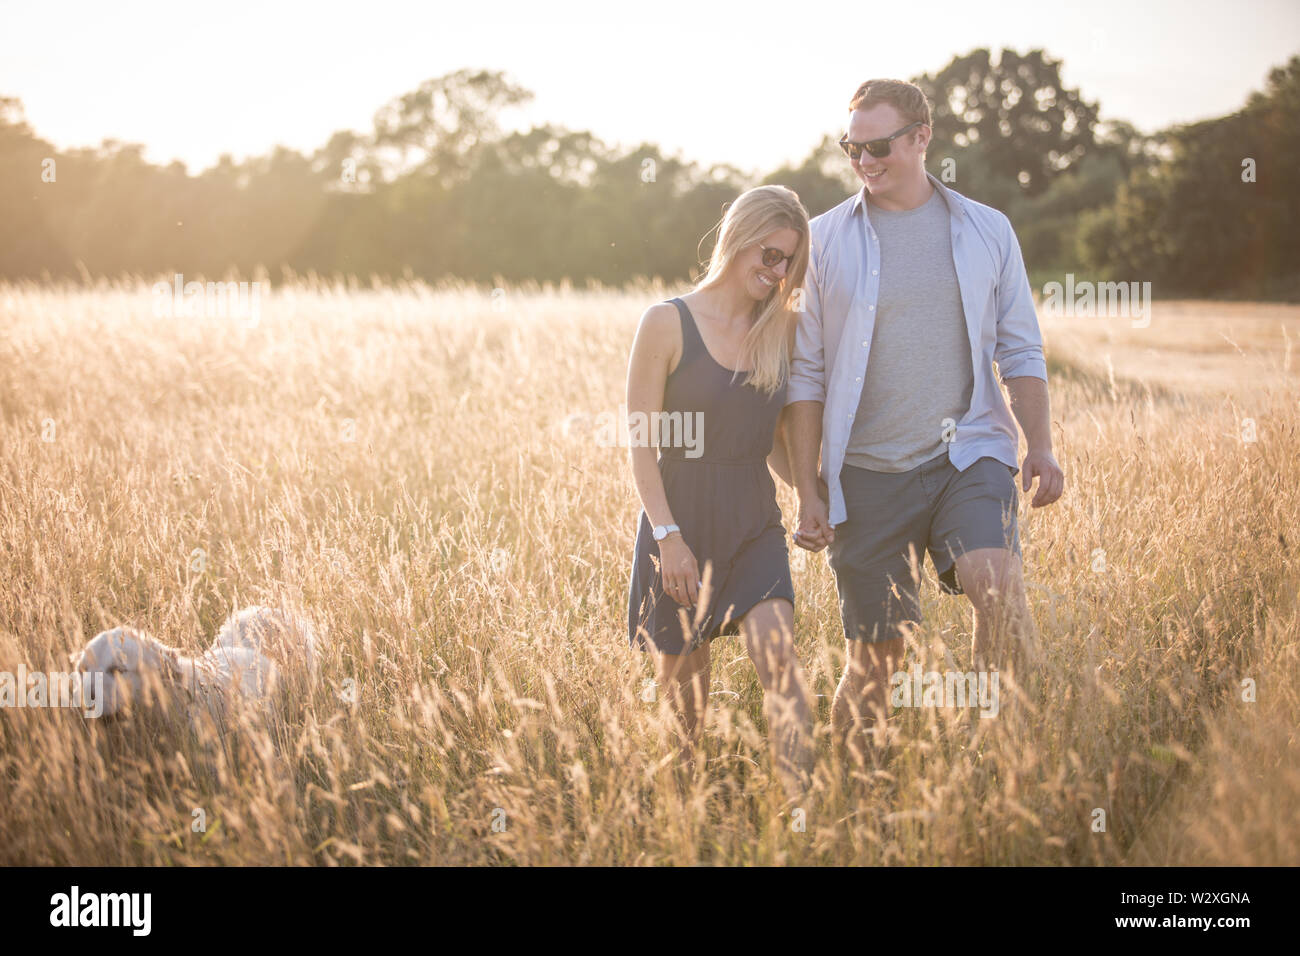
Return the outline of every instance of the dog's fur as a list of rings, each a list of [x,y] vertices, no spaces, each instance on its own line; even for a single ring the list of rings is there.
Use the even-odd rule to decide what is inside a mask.
[[[195,659],[133,627],[120,627],[97,634],[80,653],[71,656],[77,670],[82,673],[81,693],[84,701],[96,673],[103,673],[103,716],[119,714],[134,702],[149,702],[179,695],[218,705],[227,694],[267,701],[273,688],[296,682],[296,687],[309,687],[316,675],[324,643],[316,628],[298,614],[252,605],[232,614],[220,629],[211,647]]]

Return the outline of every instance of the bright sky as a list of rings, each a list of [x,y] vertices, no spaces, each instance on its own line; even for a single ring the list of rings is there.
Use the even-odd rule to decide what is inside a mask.
[[[1231,112],[1264,83],[1267,71],[1300,51],[1300,0],[1092,0],[1080,4],[1039,0],[930,0],[888,4],[829,0],[705,2],[698,0],[471,0],[459,3],[363,0],[334,3],[221,2],[0,1],[0,95],[19,97],[36,132],[61,148],[98,144],[104,137],[143,143],[155,163],[180,158],[196,173],[227,151],[238,157],[266,153],[276,142],[310,153],[338,129],[369,130],[375,109],[426,79],[464,67],[500,70],[536,95],[529,107],[502,118],[509,129],[545,122],[591,131],[608,143],[632,146],[646,140],[688,159],[766,172],[787,160],[802,160],[824,132],[838,131],[855,86],[873,76],[909,77],[941,68],[952,56],[978,47],[1043,48],[1064,62],[1064,81],[1101,105],[1103,118],[1123,118],[1146,130]]]

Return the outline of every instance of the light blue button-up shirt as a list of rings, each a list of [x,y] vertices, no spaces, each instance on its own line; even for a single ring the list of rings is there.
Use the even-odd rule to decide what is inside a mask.
[[[847,519],[840,477],[870,353],[880,282],[879,241],[861,191],[811,221],[811,250],[804,288],[804,311],[798,318],[786,403],[810,400],[824,403],[820,472],[830,491],[829,520],[835,526]],[[989,455],[1017,470],[1018,430],[998,381],[1026,375],[1047,380],[1040,330],[1019,244],[1008,218],[1001,212],[958,194],[927,173],[950,211],[952,253],[969,338],[974,376],[970,408],[956,425],[954,436],[947,446],[951,463],[960,470]]]

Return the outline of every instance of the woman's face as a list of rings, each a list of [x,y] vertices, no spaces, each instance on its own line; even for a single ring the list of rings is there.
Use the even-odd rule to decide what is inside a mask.
[[[772,266],[764,266],[763,259],[765,249],[770,258],[776,254],[771,250],[779,250],[782,256],[793,256],[799,247],[800,233],[791,228],[782,228],[767,234],[741,251],[736,260],[737,268],[747,291],[753,298],[760,301],[766,299],[786,276],[791,259],[782,259]]]

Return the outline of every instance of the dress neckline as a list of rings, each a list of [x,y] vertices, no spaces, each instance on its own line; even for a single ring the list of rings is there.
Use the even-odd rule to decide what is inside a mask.
[[[733,369],[728,367],[717,361],[709,349],[699,328],[698,322],[688,304],[680,296],[676,298],[682,304],[696,329],[697,336],[699,337],[701,346],[708,357],[717,367],[734,376],[738,374],[749,374],[753,369]]]

